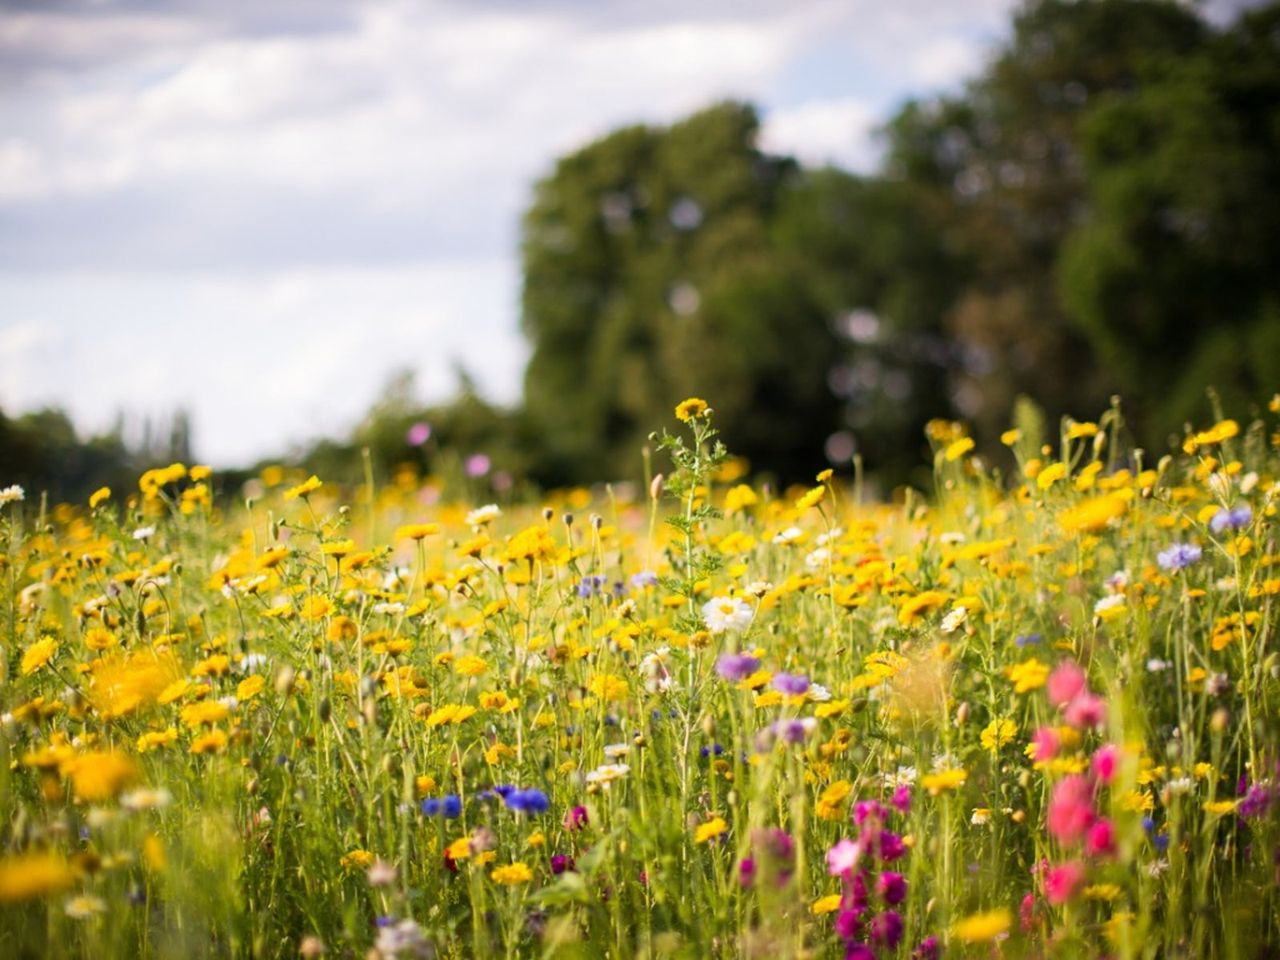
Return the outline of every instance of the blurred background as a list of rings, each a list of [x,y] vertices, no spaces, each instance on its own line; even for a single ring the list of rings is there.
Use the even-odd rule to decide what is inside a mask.
[[[1187,419],[1209,419],[1208,386],[1240,417],[1280,387],[1280,4],[1138,0],[872,0],[706,3],[631,0],[395,0],[0,1],[0,480],[70,499],[168,460],[205,461],[237,477],[269,463],[297,464],[333,479],[359,477],[363,448],[377,471],[452,472],[498,492],[640,476],[645,439],[688,394],[711,400],[727,443],[759,472],[786,481],[860,457],[881,491],[908,481],[925,461],[924,423],[938,417],[964,420],[991,456],[1012,419],[1032,430],[1065,414],[1092,419],[1119,393],[1133,442],[1159,451]]]

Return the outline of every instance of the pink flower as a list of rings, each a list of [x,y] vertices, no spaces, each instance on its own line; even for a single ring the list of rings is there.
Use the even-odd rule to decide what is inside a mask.
[[[1091,765],[1094,776],[1101,784],[1110,784],[1114,778],[1120,757],[1119,748],[1114,744],[1106,744],[1098,749],[1093,756]]]
[[[1033,736],[1033,742],[1035,749],[1033,757],[1034,761],[1041,762],[1053,759],[1057,754],[1061,745],[1060,738],[1056,729],[1049,727],[1040,727]]]
[[[1079,694],[1068,704],[1065,714],[1065,718],[1072,726],[1083,729],[1099,727],[1106,720],[1106,703],[1101,699],[1086,691]]]
[[[1086,689],[1086,679],[1084,671],[1072,661],[1062,661],[1054,670],[1048,680],[1047,689],[1050,702],[1055,706],[1060,706],[1069,702]]]
[[[1070,900],[1075,894],[1085,879],[1085,870],[1083,865],[1075,860],[1050,869],[1045,876],[1045,891],[1048,902],[1053,905],[1060,905]]]
[[[1085,842],[1085,850],[1088,855],[1098,857],[1111,856],[1116,853],[1115,829],[1111,821],[1105,818],[1098,818],[1088,829]]]
[[[1088,781],[1080,775],[1071,775],[1058,782],[1054,788],[1047,812],[1046,825],[1050,833],[1064,844],[1071,845],[1079,842],[1095,819],[1092,803],[1092,792]]]
[[[827,851],[826,858],[829,874],[836,876],[846,876],[856,869],[863,852],[860,844],[847,839],[843,839]]]

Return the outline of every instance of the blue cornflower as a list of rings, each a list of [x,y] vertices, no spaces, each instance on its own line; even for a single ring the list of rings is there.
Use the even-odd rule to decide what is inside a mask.
[[[805,676],[785,673],[778,673],[773,678],[772,685],[775,689],[785,694],[798,696],[806,693],[810,686],[809,681]]]
[[[1040,633],[1032,633],[1015,637],[1015,645],[1020,648],[1025,646],[1039,644],[1042,640]]]
[[[1248,504],[1243,504],[1230,509],[1221,509],[1210,519],[1210,528],[1215,533],[1221,533],[1228,530],[1237,530],[1248,525],[1252,518],[1252,510]]]
[[[1165,550],[1158,553],[1157,558],[1158,565],[1163,569],[1170,572],[1177,572],[1199,561],[1202,556],[1202,551],[1199,546],[1191,544],[1175,543]]]
[[[746,678],[759,669],[761,660],[746,654],[724,653],[717,659],[716,672],[727,681],[738,681]]]
[[[630,584],[633,589],[639,590],[658,585],[658,577],[656,573],[652,571],[645,570],[635,574],[630,577]]]
[[[505,795],[504,800],[507,807],[518,812],[534,814],[546,812],[550,805],[548,796],[541,790],[531,788],[529,789],[515,789]]]
[[[608,581],[606,577],[598,575],[589,575],[580,582],[577,587],[577,595],[584,600],[599,595],[603,586]]]
[[[460,798],[456,795],[451,794],[440,798],[427,798],[422,801],[421,806],[422,812],[428,816],[442,816],[448,819],[452,819],[461,815],[462,805]]]

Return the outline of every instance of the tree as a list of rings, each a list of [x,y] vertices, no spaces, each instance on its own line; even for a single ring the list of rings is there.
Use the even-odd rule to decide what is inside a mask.
[[[838,404],[826,384],[837,341],[827,310],[781,251],[773,230],[782,193],[800,174],[793,160],[765,155],[754,146],[759,121],[752,107],[724,102],[665,129],[639,126],[620,130],[560,160],[552,174],[540,183],[524,222],[522,325],[533,346],[525,381],[526,408],[544,447],[543,479],[556,483],[640,474],[640,450],[649,431],[669,420],[675,402],[695,394],[712,401],[727,442],[759,467],[796,477],[820,464],[823,443],[837,423]]]
[[[1183,5],[1149,0],[1041,0],[1027,3],[1016,13],[1011,41],[959,96],[909,103],[889,125],[888,177],[914,186],[928,198],[965,278],[938,317],[942,335],[956,345],[959,362],[949,377],[956,412],[975,420],[988,438],[1000,430],[1017,394],[1034,394],[1053,416],[1102,408],[1109,393],[1128,386],[1119,371],[1100,364],[1092,330],[1080,325],[1064,305],[1055,273],[1064,242],[1090,215],[1089,171],[1081,147],[1081,130],[1097,103],[1141,89],[1153,72],[1203,47],[1209,32],[1204,22]]]
[[[1131,395],[1136,395],[1154,432],[1174,430],[1203,410],[1205,386],[1214,385],[1229,409],[1242,410],[1280,385],[1280,48],[1280,6],[1248,15],[1194,56],[1166,63],[1137,90],[1115,92],[1097,105],[1083,125],[1082,142],[1090,215],[1066,240],[1058,272],[1063,299]]]

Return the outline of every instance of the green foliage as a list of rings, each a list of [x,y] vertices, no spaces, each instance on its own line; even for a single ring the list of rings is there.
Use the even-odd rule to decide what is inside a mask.
[[[807,468],[836,422],[837,406],[825,383],[836,341],[828,316],[770,228],[778,219],[782,192],[799,177],[794,161],[764,155],[753,145],[759,122],[751,107],[726,102],[665,129],[635,127],[621,130],[567,157],[540,183],[524,224],[523,328],[534,346],[525,381],[527,410],[542,442],[543,478],[558,483],[593,477],[638,475],[646,424],[662,419],[679,398],[695,392],[714,393],[722,427],[735,448],[765,470]]]

